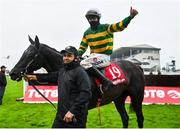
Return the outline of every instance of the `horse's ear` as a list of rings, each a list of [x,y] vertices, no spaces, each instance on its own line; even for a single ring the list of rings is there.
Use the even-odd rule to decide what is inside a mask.
[[[38,49],[40,44],[38,36],[36,36],[35,39],[35,45]]]
[[[35,44],[31,37],[30,37],[28,34],[29,40],[32,45]]]

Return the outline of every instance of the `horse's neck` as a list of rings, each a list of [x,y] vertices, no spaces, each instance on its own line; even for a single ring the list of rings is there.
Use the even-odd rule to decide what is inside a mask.
[[[55,50],[49,47],[45,46],[43,46],[41,50],[41,54],[42,53],[45,60],[47,61],[45,61],[46,65],[45,63],[44,67],[48,72],[51,72],[59,70],[59,69],[62,65],[62,56]]]

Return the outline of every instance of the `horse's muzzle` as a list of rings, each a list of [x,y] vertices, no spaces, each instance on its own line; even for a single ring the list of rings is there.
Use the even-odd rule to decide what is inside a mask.
[[[19,73],[19,75],[15,73],[10,72],[9,74],[12,80],[14,80],[18,81],[22,80],[22,77]]]

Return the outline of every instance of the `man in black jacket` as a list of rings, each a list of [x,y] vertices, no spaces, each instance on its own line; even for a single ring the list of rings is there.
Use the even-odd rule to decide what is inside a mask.
[[[2,101],[5,90],[5,88],[7,84],[7,82],[5,74],[6,67],[5,66],[1,66],[0,77],[0,105],[2,105]]]
[[[58,107],[56,117],[53,124],[52,128],[75,128],[73,127],[81,128],[85,128],[86,126],[87,117],[88,111],[88,103],[91,96],[91,89],[90,80],[86,72],[83,67],[82,68],[77,60],[77,58],[78,52],[76,48],[71,46],[65,48],[65,50],[62,50],[61,53],[63,56],[64,67],[60,68],[60,70],[56,72],[50,73],[45,76],[43,76],[27,75],[27,79],[30,80],[36,80],[46,82],[44,81],[53,82],[58,82]]]

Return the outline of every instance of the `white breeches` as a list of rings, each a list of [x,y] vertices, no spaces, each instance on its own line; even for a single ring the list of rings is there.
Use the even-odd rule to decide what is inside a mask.
[[[92,53],[91,55],[90,53],[90,56],[80,62],[81,65],[86,69],[90,68],[90,67],[94,66],[98,68],[105,67],[109,65],[110,65],[110,55],[96,53]]]

